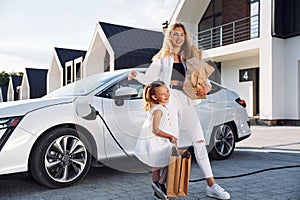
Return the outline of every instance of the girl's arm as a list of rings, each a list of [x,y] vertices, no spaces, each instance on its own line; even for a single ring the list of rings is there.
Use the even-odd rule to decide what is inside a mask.
[[[177,138],[174,136],[163,131],[159,129],[159,126],[162,115],[162,111],[160,110],[155,110],[153,113],[153,117],[152,132],[158,136],[161,137],[168,139],[171,143],[175,143],[177,142]]]

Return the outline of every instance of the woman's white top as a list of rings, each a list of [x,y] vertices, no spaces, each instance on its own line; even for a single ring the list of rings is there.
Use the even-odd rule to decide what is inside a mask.
[[[159,59],[157,59],[153,60],[153,61],[147,70],[145,74],[141,73],[137,73],[137,76],[134,78],[137,80],[141,83],[145,85],[157,80],[159,80],[164,81],[167,86],[171,85],[170,84],[172,73],[173,68],[174,58],[173,56],[166,56],[166,57]]]
[[[146,164],[153,167],[163,167],[168,166],[171,152],[172,143],[168,139],[158,136],[152,132],[153,116],[153,112],[156,110],[162,110],[162,115],[159,126],[159,129],[178,138],[178,133],[172,133],[172,128],[171,123],[178,123],[173,121],[172,122],[172,118],[167,108],[157,103],[149,112],[149,117],[145,122],[141,130],[141,133],[137,141],[135,149],[135,153],[136,157]]]
[[[191,138],[193,142],[196,141],[203,140],[204,136],[203,135],[203,131],[199,119],[198,115],[195,110],[194,105],[199,103],[199,100],[192,100],[182,91],[174,89],[170,89],[170,95],[169,106],[172,118],[173,118],[173,130],[179,130],[178,123],[177,112],[181,117],[181,119]],[[151,64],[147,70],[145,74],[141,73],[137,73],[136,80],[145,85],[157,80],[164,81],[167,86],[170,87],[171,78],[173,70],[174,56],[166,56],[166,57],[155,59]],[[206,84],[211,86],[210,82],[207,78]],[[186,67],[185,63],[183,62],[184,67]],[[176,131],[177,134],[179,131]]]

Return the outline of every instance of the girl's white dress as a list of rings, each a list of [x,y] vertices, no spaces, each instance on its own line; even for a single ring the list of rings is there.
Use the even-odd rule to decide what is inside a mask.
[[[149,112],[149,118],[145,121],[141,130],[141,133],[137,141],[135,149],[135,154],[137,158],[146,164],[153,167],[163,167],[168,166],[171,153],[172,143],[168,139],[155,135],[152,131],[153,112],[156,110],[162,110],[162,115],[159,126],[159,129],[169,134],[171,134],[177,137],[178,133],[173,133],[171,123],[177,123],[177,121],[174,122],[167,108],[157,103]]]

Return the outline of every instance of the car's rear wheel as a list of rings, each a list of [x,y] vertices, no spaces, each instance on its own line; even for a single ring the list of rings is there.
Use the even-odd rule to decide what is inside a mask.
[[[226,159],[230,157],[234,151],[235,147],[235,130],[231,124],[225,124],[218,126],[214,129],[212,134],[211,143],[209,144],[214,145],[209,153],[210,158],[218,160],[221,160]]]
[[[40,138],[34,147],[34,148],[30,157],[30,171],[34,179],[41,184],[51,188],[57,188],[66,187],[71,185],[77,182],[84,177],[87,173],[90,167],[91,163],[91,155],[88,150],[90,148],[86,138],[82,134],[78,135],[77,131],[71,128],[63,127],[51,131]]]

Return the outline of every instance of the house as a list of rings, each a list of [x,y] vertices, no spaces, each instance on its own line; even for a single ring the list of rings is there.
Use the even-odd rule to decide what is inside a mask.
[[[93,74],[102,72],[134,67],[143,67],[148,66],[151,61],[152,57],[156,54],[161,47],[163,38],[163,36],[161,32],[154,31],[107,23],[103,22],[98,22],[93,37],[84,62],[84,69],[83,73],[85,77]]]
[[[46,69],[45,69],[25,68],[25,72],[23,76],[22,83],[20,87],[20,99],[29,99],[38,98],[44,96],[46,93],[47,89],[46,85],[47,81],[47,74],[48,70]]]
[[[250,116],[258,116],[260,120],[269,124],[279,124],[284,121],[299,121],[300,117],[300,14],[300,3],[296,0],[272,0],[268,1],[256,0],[180,0],[170,20],[171,23],[178,22],[185,24],[189,31],[193,42],[200,48],[204,49],[204,58],[213,60],[219,70],[221,84],[230,89],[237,91],[247,102],[247,109]]]
[[[7,92],[7,101],[13,101],[21,99],[19,97],[19,88],[22,82],[23,76],[13,75],[11,75],[9,81]]]
[[[48,93],[67,84],[94,74],[106,71],[110,71],[127,68],[138,67],[147,67],[151,62],[152,57],[158,52],[162,44],[163,36],[161,32],[130,27],[126,26],[111,24],[103,22],[98,22],[88,51],[60,48],[55,47],[52,60],[49,69],[47,77],[47,93]]]
[[[6,102],[7,100],[7,94],[8,86],[1,86],[0,89],[0,104],[2,102]]]
[[[62,48],[55,47],[53,55],[49,69],[47,77],[47,93],[48,93],[67,84],[77,80],[83,78],[83,61],[85,57],[86,53],[87,52],[83,50],[79,50]]]

